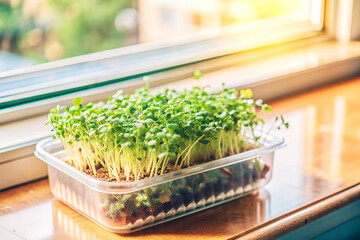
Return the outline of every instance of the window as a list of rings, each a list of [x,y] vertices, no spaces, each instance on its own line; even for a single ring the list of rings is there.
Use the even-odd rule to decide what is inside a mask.
[[[214,0],[208,1],[202,0],[188,1],[145,0],[111,1],[106,4],[95,0],[87,1],[78,0],[69,2],[64,0],[23,1],[6,1],[0,3],[0,35],[1,52],[11,52],[17,55],[12,58],[23,57],[24,64],[35,66],[0,73],[0,123],[8,122],[18,118],[47,112],[50,106],[54,105],[54,98],[81,91],[85,95],[84,91],[97,88],[97,92],[103,92],[99,88],[123,81],[157,73],[218,57],[276,43],[312,36],[322,27],[317,26],[321,21],[322,0]],[[50,103],[48,107],[38,108],[46,99]],[[315,22],[313,11],[319,13]],[[15,63],[15,67],[23,65]]]
[[[36,160],[33,156],[34,144],[49,132],[37,132],[37,125],[42,127],[49,109],[58,104],[70,104],[74,96],[81,96],[86,101],[97,101],[103,99],[120,88],[131,91],[143,84],[142,77],[152,76],[150,83],[153,86],[171,82],[191,75],[194,70],[210,70],[231,65],[238,56],[252,49],[322,35],[322,14],[324,7],[324,0],[195,0],[191,1],[171,0],[113,0],[105,2],[92,0],[45,0],[41,1],[27,0],[6,0],[0,2],[0,96],[0,172],[7,172],[7,168],[23,166],[27,162]],[[44,169],[39,173],[39,168],[31,174],[29,168],[26,179],[6,176],[6,184],[1,188],[33,179],[46,174]],[[19,126],[15,121],[22,122],[25,130],[21,135],[10,133]],[[1,144],[1,140],[6,142],[6,148]],[[30,118],[22,121],[18,119]]]
[[[302,15],[304,19],[309,18],[310,10],[310,1],[304,0],[199,0],[192,1],[142,0],[109,1],[105,4],[99,1],[92,0],[86,1],[78,0],[74,1],[60,0],[31,1],[26,0],[0,2],[0,28],[1,38],[0,42],[1,50],[12,52],[30,59],[37,63],[41,63],[130,45],[194,34],[201,31],[234,25],[264,19],[287,15]]]

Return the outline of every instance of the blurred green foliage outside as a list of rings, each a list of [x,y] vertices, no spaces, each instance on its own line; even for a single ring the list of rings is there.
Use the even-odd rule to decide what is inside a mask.
[[[12,52],[35,60],[40,63],[65,58],[121,47],[138,43],[167,39],[188,34],[189,35],[203,30],[231,25],[300,12],[305,9],[306,13],[310,9],[305,4],[309,0],[214,0],[210,1],[198,0],[187,1],[179,0],[109,0],[105,1],[97,0],[0,0],[0,50]]]
[[[116,28],[115,23],[116,16],[124,9],[131,8],[136,8],[136,1],[132,0],[109,0],[105,1],[95,0],[45,0],[45,1],[33,0],[29,1],[21,0],[19,1],[10,1],[0,2],[0,49],[11,52],[34,59],[38,62],[44,62],[115,48],[136,43],[136,32],[130,32],[125,29],[120,29]]]

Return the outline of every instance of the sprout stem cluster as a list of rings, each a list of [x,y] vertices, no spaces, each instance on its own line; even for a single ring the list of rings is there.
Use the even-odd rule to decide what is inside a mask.
[[[136,180],[146,177],[150,177],[162,174],[168,169],[176,169],[238,153],[251,147],[244,136],[248,132],[253,133],[256,125],[265,123],[262,117],[264,112],[271,111],[270,107],[261,100],[253,101],[251,89],[241,90],[240,94],[234,89],[225,89],[217,94],[208,93],[202,88],[196,87],[190,91],[184,91],[166,90],[161,93],[152,93],[146,88],[138,89],[133,95],[124,95],[120,90],[105,103],[90,104],[82,105],[82,98],[74,98],[72,107],[58,106],[50,111],[49,122],[53,126],[54,137],[60,139],[66,149],[69,163],[82,171],[89,168],[95,176],[98,169],[103,168],[107,169],[109,176],[120,181],[122,174],[128,180],[132,178]],[[257,139],[254,135],[255,144]]]

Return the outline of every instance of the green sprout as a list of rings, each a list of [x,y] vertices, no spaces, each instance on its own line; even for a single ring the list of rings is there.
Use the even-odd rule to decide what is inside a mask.
[[[145,76],[144,75],[143,80],[145,83],[145,88],[148,89],[149,89],[149,82],[151,78],[150,76]]]
[[[196,87],[189,91],[180,92],[167,89],[161,93],[150,93],[148,88],[137,89],[133,95],[124,95],[120,90],[105,102],[82,104],[82,99],[78,97],[74,99],[72,107],[59,106],[51,110],[49,114],[49,123],[53,126],[54,137],[60,139],[67,153],[70,164],[80,170],[89,169],[95,174],[100,167],[107,169],[109,176],[116,178],[119,182],[123,173],[128,181],[131,177],[136,180],[146,177],[151,177],[164,173],[169,169],[183,168],[195,164],[221,158],[238,153],[257,146],[259,138],[255,136],[253,128],[264,123],[262,116],[264,112],[272,111],[270,107],[261,100],[253,101],[251,89],[240,90],[240,94],[234,89],[224,89],[218,94],[207,93],[203,88]],[[250,144],[245,135],[251,133],[255,142]],[[281,118],[284,125],[289,125]]]
[[[195,80],[198,80],[203,77],[203,73],[199,70],[196,70],[195,72],[194,70],[193,77]]]
[[[73,105],[78,106],[82,104],[83,100],[81,97],[77,97],[73,99]]]

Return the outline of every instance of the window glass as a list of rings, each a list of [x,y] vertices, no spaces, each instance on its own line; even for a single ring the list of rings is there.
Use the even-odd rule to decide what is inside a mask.
[[[105,1],[95,0],[1,0],[0,5],[0,60],[2,64],[1,72],[9,69],[71,57],[89,53],[141,43],[178,37],[187,35],[206,30],[289,14],[309,13],[309,0],[194,0],[190,1],[176,0],[109,0]],[[22,55],[22,59],[17,57]]]

